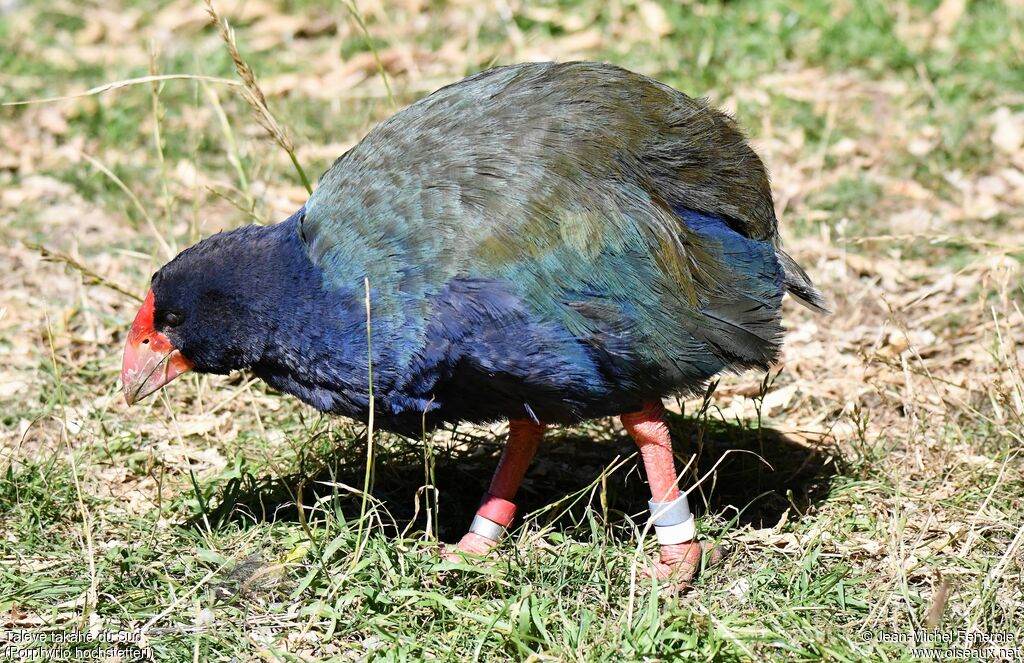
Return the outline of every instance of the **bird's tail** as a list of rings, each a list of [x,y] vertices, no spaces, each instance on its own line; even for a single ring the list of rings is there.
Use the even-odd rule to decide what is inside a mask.
[[[799,266],[793,258],[780,249],[777,249],[777,254],[784,271],[784,284],[788,293],[807,308],[819,313],[829,313],[824,296],[813,284],[806,272]]]

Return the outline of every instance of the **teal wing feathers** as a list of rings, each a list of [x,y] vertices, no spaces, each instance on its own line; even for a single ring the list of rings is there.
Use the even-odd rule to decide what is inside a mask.
[[[558,323],[580,340],[600,345],[609,338],[604,351],[629,354],[684,377],[706,376],[726,366],[764,365],[774,354],[779,343],[778,303],[784,278],[777,251],[776,223],[765,169],[731,120],[702,103],[645,77],[603,64],[525,65],[491,70],[439,91],[384,122],[326,172],[306,206],[302,232],[310,256],[337,287],[349,287],[366,277],[378,296],[376,314],[394,321],[413,349],[424,332],[432,296],[457,277],[507,280],[539,317]]]

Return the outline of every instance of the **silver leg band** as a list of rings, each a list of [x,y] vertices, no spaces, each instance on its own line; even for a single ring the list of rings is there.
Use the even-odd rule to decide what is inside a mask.
[[[691,518],[691,513],[686,494],[682,493],[678,498],[670,502],[659,502],[649,501],[648,503],[654,525],[659,527],[676,525],[684,522]]]
[[[470,526],[469,531],[492,541],[499,541],[505,531],[505,527],[480,515],[475,515],[473,520]]]
[[[693,540],[696,533],[694,517],[690,511],[686,493],[671,502],[649,502],[649,508],[657,537],[660,545],[669,545],[688,542]]]

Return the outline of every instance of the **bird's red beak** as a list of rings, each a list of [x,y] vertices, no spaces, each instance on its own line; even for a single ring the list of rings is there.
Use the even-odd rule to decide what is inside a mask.
[[[192,369],[194,365],[173,346],[167,337],[154,329],[154,293],[149,290],[129,332],[123,356],[121,381],[127,405],[132,405],[159,389],[180,375]]]

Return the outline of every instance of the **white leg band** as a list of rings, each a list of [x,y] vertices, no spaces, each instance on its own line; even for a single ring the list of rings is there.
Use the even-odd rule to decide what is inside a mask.
[[[695,536],[695,520],[690,511],[687,497],[685,493],[681,493],[678,498],[670,502],[648,502],[651,516],[660,545],[669,545],[692,541]]]
[[[696,532],[694,516],[691,514],[687,520],[678,524],[663,526],[656,525],[654,527],[658,540],[661,545],[669,545],[683,543],[692,541],[695,537]]]
[[[505,531],[505,527],[480,515],[475,515],[470,527],[469,531],[492,541],[499,541]]]

